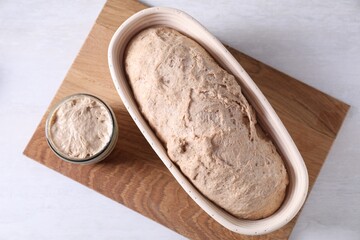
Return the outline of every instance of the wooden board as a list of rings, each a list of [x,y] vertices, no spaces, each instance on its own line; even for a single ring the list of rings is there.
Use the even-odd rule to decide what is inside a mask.
[[[114,32],[121,23],[132,14],[146,7],[138,2],[131,0],[125,0],[121,1],[109,0],[105,5],[83,46],[49,107],[62,98],[72,93],[85,92],[98,96],[107,102],[114,110],[119,126],[119,139],[115,149],[105,161],[94,165],[82,166],[64,162],[56,157],[47,145],[44,133],[44,125],[48,111],[46,112],[24,152],[25,155],[53,169],[146,216],[191,239],[284,239],[288,238],[295,224],[295,219],[278,231],[266,235],[254,237],[241,235],[231,232],[214,221],[193,202],[182,189],[156,155],[139,131],[124,107],[113,85],[108,68],[107,59],[107,50],[109,42]],[[231,52],[259,86],[278,114],[296,143],[306,163],[310,177],[310,188],[312,187],[348,110],[349,106],[272,68],[229,47]]]

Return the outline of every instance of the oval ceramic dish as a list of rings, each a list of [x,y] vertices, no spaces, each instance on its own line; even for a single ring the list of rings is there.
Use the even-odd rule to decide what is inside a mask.
[[[230,230],[238,233],[250,235],[261,235],[279,229],[293,219],[304,203],[308,189],[308,175],[306,167],[302,158],[292,139],[277,115],[265,97],[253,81],[226,48],[199,23],[190,16],[185,13],[175,9],[158,7],[154,7],[140,11],[132,16],[123,23],[115,33],[111,40],[108,51],[108,59],[111,75],[115,86],[126,108],[144,136],[178,182],[194,201],[206,212],[219,223]],[[131,38],[145,28],[159,25],[166,26],[174,29],[195,40],[208,51],[221,66],[236,77],[242,88],[244,94],[257,113],[257,117],[261,124],[273,138],[284,159],[289,176],[289,183],[286,197],[280,209],[270,216],[260,220],[250,220],[238,219],[213,203],[200,193],[173,163],[168,156],[166,150],[147,123],[138,108],[127,80],[123,63],[125,50]]]

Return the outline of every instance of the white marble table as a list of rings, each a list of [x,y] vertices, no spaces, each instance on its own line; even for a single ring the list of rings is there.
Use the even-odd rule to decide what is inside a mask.
[[[30,1],[1,0],[0,5],[0,215],[0,239],[183,239],[183,237],[103,196],[23,156],[22,152],[85,39],[105,0],[53,1],[36,0]],[[304,1],[257,0],[253,1],[238,0],[228,1],[179,1],[171,0],[165,1],[147,0],[146,4],[172,6],[186,11],[196,18],[221,40],[247,54],[350,104],[350,111],[292,234],[290,239],[360,239],[360,152],[359,148],[360,124],[360,5],[356,0],[344,0],[329,2],[320,0]]]

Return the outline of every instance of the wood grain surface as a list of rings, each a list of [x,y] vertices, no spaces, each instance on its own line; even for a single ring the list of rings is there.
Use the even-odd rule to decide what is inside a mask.
[[[151,148],[134,123],[124,107],[113,85],[108,68],[107,57],[107,50],[110,39],[117,28],[128,17],[147,6],[131,0],[125,0],[121,1],[109,0],[105,5],[90,33],[49,107],[50,108],[62,98],[73,93],[84,92],[96,95],[108,103],[114,110],[119,126],[119,140],[114,150],[106,160],[97,164],[84,166],[67,163],[57,158],[47,145],[44,132],[44,126],[48,111],[46,112],[24,152],[25,155],[53,169],[146,216],[191,239],[287,239],[295,224],[296,218],[280,230],[261,236],[246,236],[234,233],[222,227],[197,206],[186,194]],[[305,161],[309,172],[311,189],[315,181],[348,110],[348,105],[300,82],[264,64],[229,47],[231,52],[258,85],[270,102],[293,138]]]

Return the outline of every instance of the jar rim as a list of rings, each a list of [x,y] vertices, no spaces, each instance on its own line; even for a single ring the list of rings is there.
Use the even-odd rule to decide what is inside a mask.
[[[82,163],[92,162],[97,158],[106,153],[106,152],[111,146],[114,137],[117,137],[117,125],[114,113],[109,105],[104,102],[103,100],[98,97],[88,93],[76,93],[65,97],[58,102],[50,111],[47,118],[45,126],[45,133],[47,142],[49,146],[56,155],[63,160],[68,162],[81,164]],[[101,103],[105,108],[110,116],[111,121],[112,129],[109,139],[106,143],[98,152],[88,157],[84,158],[76,158],[70,157],[59,150],[53,142],[52,137],[50,132],[51,122],[53,118],[54,114],[59,108],[63,104],[72,98],[78,96],[84,96],[92,98]]]

